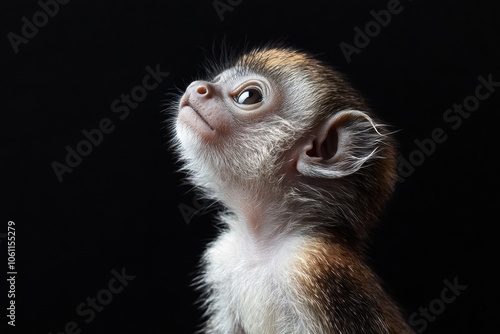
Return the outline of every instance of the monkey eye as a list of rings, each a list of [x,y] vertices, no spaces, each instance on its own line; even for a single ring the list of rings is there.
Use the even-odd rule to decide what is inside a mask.
[[[238,104],[242,104],[249,105],[258,103],[262,101],[263,99],[262,93],[259,89],[255,88],[248,88],[239,93],[235,99],[235,100]]]

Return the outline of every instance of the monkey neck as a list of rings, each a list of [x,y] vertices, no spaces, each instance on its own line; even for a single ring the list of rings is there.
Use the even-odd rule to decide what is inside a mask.
[[[254,238],[260,239],[270,235],[280,224],[284,224],[280,220],[281,213],[279,207],[280,198],[278,193],[270,191],[256,191],[256,183],[252,185],[242,185],[227,187],[219,191],[221,201],[236,217],[237,221],[232,221],[229,227],[236,230],[244,231],[249,234]]]
[[[289,236],[297,236],[300,232],[300,228],[308,229],[308,224],[301,221],[301,214],[290,214],[298,209],[288,206],[285,198],[285,194],[275,191],[270,191],[268,186],[265,192],[259,192],[260,195],[256,196],[254,190],[238,186],[237,190],[226,192],[227,196],[223,197],[222,203],[236,216],[237,220],[231,220],[228,228],[239,231],[250,237],[255,241],[260,243],[265,242],[272,242],[277,238],[281,238]]]
[[[258,181],[252,184],[241,184],[237,186],[226,184],[221,187],[221,182],[216,192],[219,194],[219,199],[234,215],[236,219],[225,220],[231,230],[237,231],[260,245],[272,245],[276,240],[290,237],[305,236],[317,237],[326,235],[335,236],[337,240],[344,240],[346,245],[350,248],[363,250],[369,230],[367,222],[373,220],[358,210],[350,216],[348,215],[351,210],[326,210],[325,205],[333,205],[317,201],[304,201],[301,195],[295,196],[291,195],[291,189],[285,188],[273,188],[266,184],[258,186]]]

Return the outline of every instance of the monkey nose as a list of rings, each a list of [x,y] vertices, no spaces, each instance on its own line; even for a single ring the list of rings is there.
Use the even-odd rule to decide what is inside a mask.
[[[196,90],[198,94],[202,95],[206,95],[208,92],[208,91],[207,87],[203,86],[198,86]]]
[[[211,85],[207,82],[201,81],[196,81],[191,84],[190,90],[193,95],[195,94],[199,97],[203,97],[208,98],[212,97],[213,91],[212,87],[209,86]]]

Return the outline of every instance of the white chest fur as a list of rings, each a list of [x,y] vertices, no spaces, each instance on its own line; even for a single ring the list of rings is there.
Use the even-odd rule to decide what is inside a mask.
[[[292,319],[298,310],[293,309],[294,292],[291,272],[289,264],[297,244],[292,239],[277,243],[283,245],[278,249],[274,247],[260,247],[250,242],[247,235],[242,235],[232,231],[228,231],[221,235],[209,248],[205,254],[205,269],[204,282],[209,295],[207,299],[208,311],[211,316],[208,333],[241,334],[294,333],[301,332],[297,320]]]

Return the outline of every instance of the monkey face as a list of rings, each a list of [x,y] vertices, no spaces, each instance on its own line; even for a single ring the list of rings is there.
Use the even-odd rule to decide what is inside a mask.
[[[177,128],[185,128],[193,136],[206,143],[219,144],[223,141],[233,141],[254,123],[262,120],[276,109],[279,101],[275,86],[267,78],[257,75],[248,75],[242,76],[236,75],[229,70],[219,75],[212,81],[194,81],[187,88],[180,101]]]
[[[284,146],[291,144],[290,136],[297,131],[284,118],[281,97],[285,95],[274,81],[262,75],[247,72],[243,73],[234,67],[218,75],[211,81],[194,81],[188,86],[179,103],[176,124],[176,136],[182,149],[184,159],[192,169],[207,171],[205,178],[219,184],[227,182],[236,183],[274,178],[281,166],[280,161]]]

